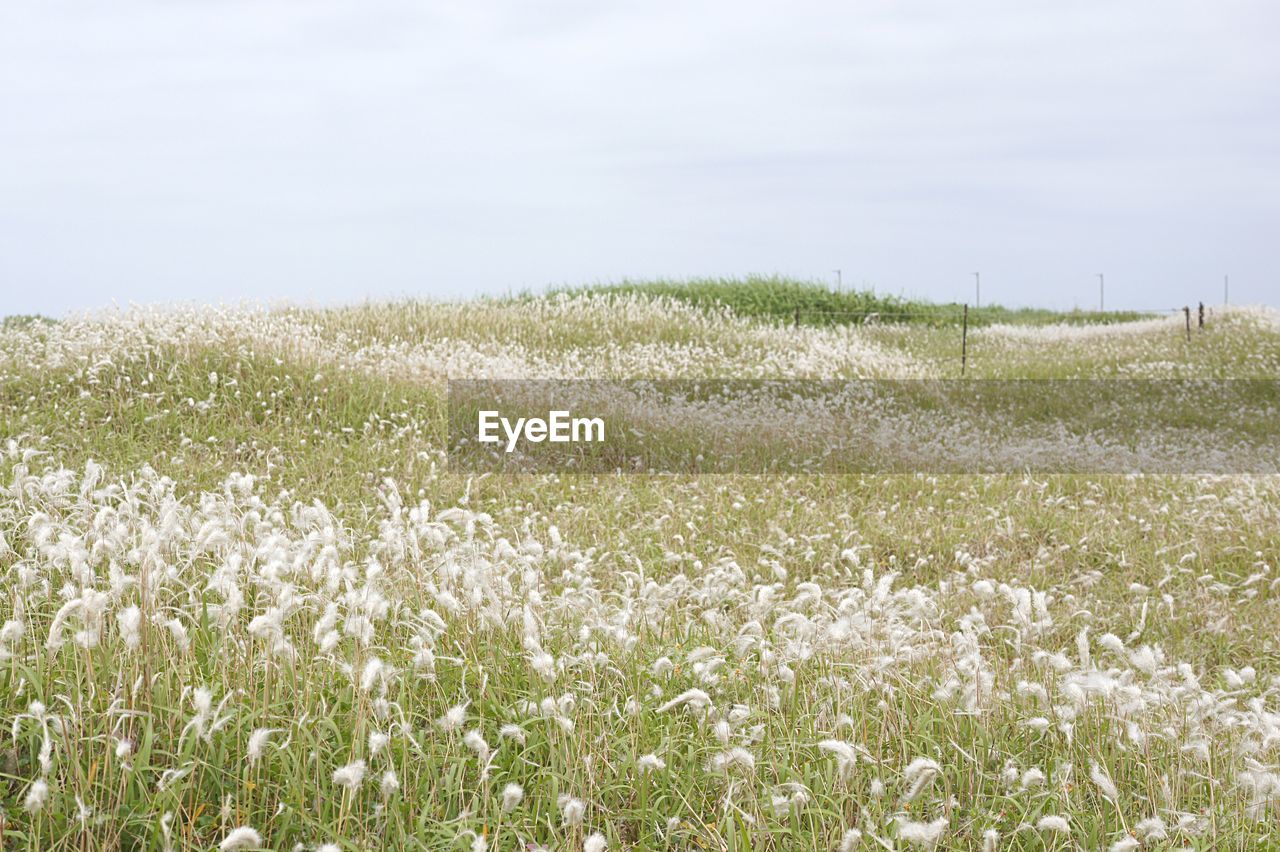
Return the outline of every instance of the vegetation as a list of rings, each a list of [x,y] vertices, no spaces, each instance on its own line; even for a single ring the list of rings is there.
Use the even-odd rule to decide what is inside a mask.
[[[466,377],[945,377],[954,367],[953,328],[848,326],[792,328],[670,299],[613,294],[492,303],[367,305],[344,310],[137,310],[98,318],[4,327],[0,339],[0,793],[0,835],[6,848],[602,849],[1269,848],[1280,844],[1280,576],[1280,476],[492,475],[451,470],[443,441],[448,379]],[[1234,310],[1190,342],[1167,321],[981,330],[973,338],[973,375],[1055,377],[1280,376],[1280,322],[1274,312]]]
[[[667,280],[619,283],[556,292],[637,295],[671,298],[701,307],[725,307],[740,316],[794,323],[798,319],[802,325],[844,325],[872,321],[943,326],[958,325],[962,319],[964,306],[959,303],[937,303],[862,290],[834,290],[821,283],[773,276],[755,276],[744,279],[705,278],[675,281]],[[1127,322],[1150,315],[1126,311],[1101,312],[1076,310],[1065,312],[1034,308],[1009,309],[995,304],[980,307],[970,306],[968,321],[972,327],[999,323],[1037,325],[1056,323],[1085,324]]]

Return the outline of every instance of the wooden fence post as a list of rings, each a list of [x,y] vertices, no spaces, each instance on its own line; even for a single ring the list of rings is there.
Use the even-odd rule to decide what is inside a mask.
[[[794,313],[794,327],[798,328],[800,324],[801,309],[797,307]]]
[[[1184,306],[1184,311],[1186,326],[1186,338],[1189,343],[1191,339],[1190,311],[1189,306]]]
[[[1205,326],[1205,306],[1203,302],[1200,302],[1198,312],[1198,329],[1203,330]]]
[[[961,373],[962,377],[965,375],[967,362],[967,331],[968,305],[965,303],[963,312],[962,331],[962,368]]]

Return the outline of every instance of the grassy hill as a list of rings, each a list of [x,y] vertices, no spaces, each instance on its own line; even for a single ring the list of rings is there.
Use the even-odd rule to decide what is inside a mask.
[[[834,290],[821,283],[775,276],[750,276],[744,279],[724,278],[698,278],[679,280],[626,281],[620,283],[563,289],[554,292],[642,295],[665,297],[703,307],[726,307],[741,316],[795,322],[799,311],[799,323],[806,325],[834,325],[860,323],[870,320],[938,326],[961,323],[964,305],[957,303],[938,303],[860,290]],[[969,324],[979,326],[999,323],[1031,325],[1115,323],[1136,320],[1150,315],[1133,312],[1057,311],[1040,308],[1008,308],[998,305],[986,305],[979,308],[969,306]]]
[[[996,834],[1005,848],[1162,848],[1278,848],[1280,641],[1280,476],[504,474],[457,471],[443,441],[450,380],[468,377],[948,378],[957,375],[958,330],[921,324],[786,328],[785,314],[718,315],[685,297],[603,296],[279,309],[178,307],[0,327],[0,835],[5,849],[395,848],[400,849],[817,849],[978,848]],[[1176,320],[1090,326],[988,327],[969,332],[969,378],[1208,378],[1280,375],[1280,324],[1275,313],[1235,309],[1187,341]],[[740,282],[729,296],[819,294],[820,286]]]

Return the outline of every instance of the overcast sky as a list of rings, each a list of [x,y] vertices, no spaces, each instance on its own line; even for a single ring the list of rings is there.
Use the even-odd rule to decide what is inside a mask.
[[[1280,303],[1280,6],[1270,2],[968,0],[845,2],[577,2],[435,3],[388,0],[113,0],[109,3],[4,0],[0,5],[0,313],[62,313],[117,301],[287,299],[329,302],[402,295],[446,297],[631,278],[770,273],[832,280],[840,267],[846,285],[942,299],[973,299],[973,271],[981,271],[984,302],[1095,307],[1098,271],[1106,274],[1107,307],[1160,308],[1222,298],[1222,275],[1231,274],[1231,301]]]

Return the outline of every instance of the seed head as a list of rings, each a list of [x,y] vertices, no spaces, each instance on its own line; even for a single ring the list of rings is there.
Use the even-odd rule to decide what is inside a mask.
[[[519,806],[524,796],[524,790],[518,783],[509,783],[503,788],[502,795],[502,807],[503,811],[508,812],[512,811]]]
[[[262,847],[263,843],[261,835],[254,829],[248,826],[239,826],[226,835],[218,847],[220,852],[231,852]]]
[[[334,771],[332,778],[333,782],[350,790],[356,789],[361,783],[366,771],[366,762],[362,759],[353,762]]]

